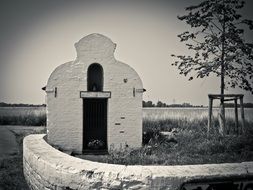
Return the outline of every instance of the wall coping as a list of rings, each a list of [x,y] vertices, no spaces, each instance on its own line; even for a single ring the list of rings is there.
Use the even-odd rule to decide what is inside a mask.
[[[24,166],[28,165],[32,170],[36,170],[37,174],[49,181],[49,183],[53,183],[58,186],[66,186],[76,189],[81,189],[85,186],[94,187],[94,183],[103,187],[108,187],[109,189],[115,186],[118,187],[126,187],[142,185],[142,187],[150,188],[155,187],[166,187],[169,189],[178,189],[184,183],[202,179],[206,180],[244,177],[253,176],[253,162],[232,163],[214,164],[192,165],[159,166],[153,165],[123,165],[102,163],[85,160],[71,156],[56,149],[49,145],[44,139],[46,135],[44,134],[33,134],[24,138],[23,147],[24,148],[23,157]],[[32,183],[29,180],[29,172],[24,168],[24,173],[28,183]],[[43,163],[42,169],[38,163]]]

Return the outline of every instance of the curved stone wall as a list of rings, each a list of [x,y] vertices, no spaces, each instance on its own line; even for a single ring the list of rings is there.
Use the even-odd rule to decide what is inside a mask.
[[[135,165],[131,166],[108,164],[95,162],[84,160],[70,156],[55,149],[44,140],[45,135],[37,134],[39,135],[30,135],[24,138],[23,147],[23,164],[25,177],[31,189],[44,189],[49,190],[74,189],[78,190],[83,189],[165,189],[172,190],[181,188],[183,184],[194,181],[203,179],[206,180],[233,178],[242,177],[246,179],[253,175],[253,166],[252,162],[237,163],[229,164],[217,164],[195,165],[173,166],[145,166]]]

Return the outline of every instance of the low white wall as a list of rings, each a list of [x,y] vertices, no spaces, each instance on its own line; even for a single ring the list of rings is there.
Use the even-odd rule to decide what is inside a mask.
[[[183,183],[201,179],[209,180],[216,179],[221,179],[233,177],[253,176],[253,162],[249,162],[228,164],[185,165],[183,166],[145,166],[135,165],[131,166],[108,164],[95,162],[84,160],[70,156],[55,149],[44,140],[45,135],[39,135],[30,135],[24,138],[23,147],[23,164],[25,177],[31,189],[45,189],[49,190],[70,189],[150,189],[166,189],[171,190],[180,189]]]

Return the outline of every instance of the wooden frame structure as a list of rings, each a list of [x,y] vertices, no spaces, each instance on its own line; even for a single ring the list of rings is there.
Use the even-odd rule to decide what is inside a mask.
[[[209,97],[209,101],[208,126],[207,131],[208,135],[210,134],[210,130],[212,125],[212,114],[213,100],[215,99],[219,99],[223,98],[224,100],[224,102],[229,101],[234,101],[235,117],[235,129],[237,134],[242,134],[245,126],[244,108],[243,101],[243,94],[223,94],[225,95],[217,94],[209,94],[208,97]],[[242,124],[240,129],[239,130],[238,119],[238,104],[237,100],[239,99],[240,100],[240,104],[241,118]],[[225,114],[224,116],[224,129],[225,127]],[[227,130],[227,133],[229,133],[229,130]]]

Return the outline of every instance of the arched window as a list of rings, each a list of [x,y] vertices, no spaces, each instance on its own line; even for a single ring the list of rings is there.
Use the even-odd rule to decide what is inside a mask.
[[[88,67],[88,77],[87,84],[88,82],[87,87],[88,91],[103,91],[103,69],[101,65],[96,63],[92,64]]]

